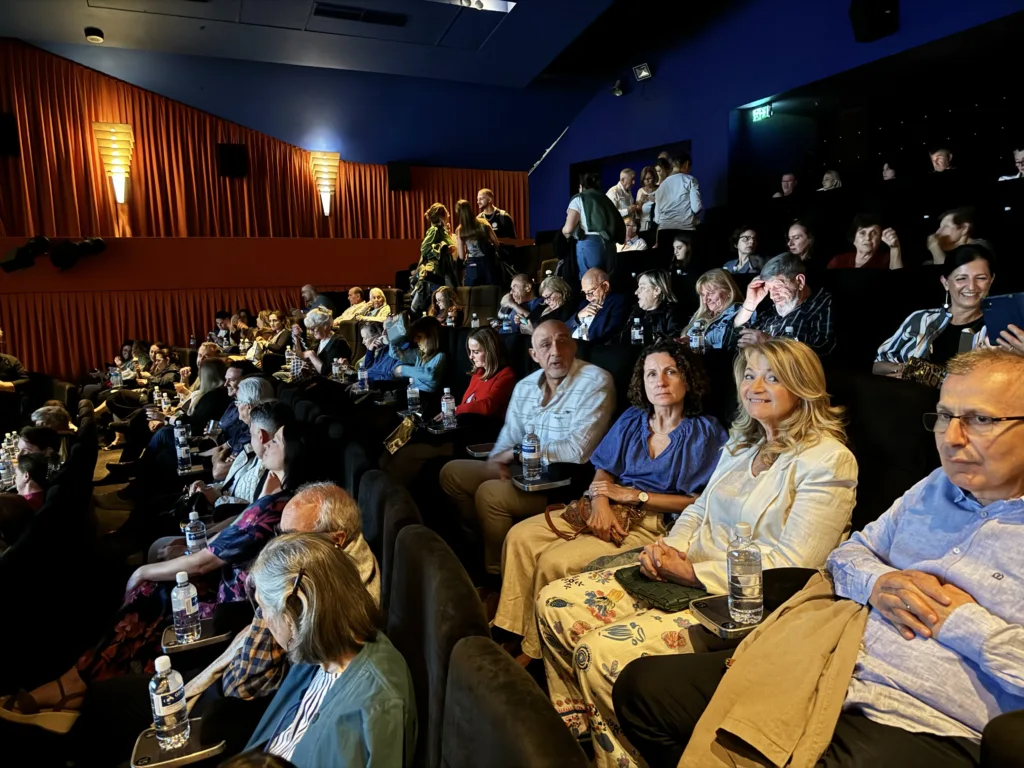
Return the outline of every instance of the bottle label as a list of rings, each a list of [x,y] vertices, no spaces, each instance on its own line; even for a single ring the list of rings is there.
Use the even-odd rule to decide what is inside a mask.
[[[184,686],[179,686],[176,690],[166,693],[154,696],[153,701],[153,706],[154,712],[157,716],[164,717],[174,714],[184,709],[186,705]]]
[[[191,460],[189,447],[187,445],[183,445],[178,447],[178,458],[182,460]]]
[[[206,537],[205,533],[193,532],[186,531],[186,544],[189,549],[193,549],[195,545],[201,543],[205,546],[206,541]]]
[[[521,454],[523,458],[534,458],[537,453],[537,447],[533,444],[524,442],[521,449]]]

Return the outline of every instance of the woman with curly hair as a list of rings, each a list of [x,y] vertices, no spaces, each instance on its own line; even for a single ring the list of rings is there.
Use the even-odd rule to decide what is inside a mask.
[[[702,414],[703,398],[710,385],[699,359],[675,341],[664,341],[645,347],[635,365],[629,389],[630,408],[616,421],[590,458],[597,472],[585,498],[558,513],[530,518],[513,526],[505,541],[502,562],[502,584],[495,626],[522,637],[522,653],[531,658],[541,659],[541,645],[534,616],[534,601],[538,592],[551,581],[576,574],[596,558],[652,543],[665,533],[664,515],[679,513],[695,501],[696,495],[709,479],[728,436],[716,418]],[[580,535],[570,522],[574,508],[589,514],[587,528]]]
[[[740,404],[725,450],[701,497],[682,512],[669,535],[645,546],[638,556],[641,572],[649,579],[703,589],[712,594],[726,594],[726,553],[737,523],[748,523],[765,567],[822,567],[829,553],[848,535],[857,481],[857,462],[846,446],[842,409],[831,405],[820,360],[808,346],[791,338],[775,338],[743,349],[735,358],[734,373]],[[641,656],[718,650],[715,636],[701,629],[687,610],[667,614],[626,593],[615,580],[614,569],[604,569],[553,582],[539,591],[536,606],[550,696],[566,724],[576,735],[590,730],[595,748],[595,765],[605,768],[639,765],[638,753],[625,741],[615,717],[611,695],[614,681],[626,665]]]

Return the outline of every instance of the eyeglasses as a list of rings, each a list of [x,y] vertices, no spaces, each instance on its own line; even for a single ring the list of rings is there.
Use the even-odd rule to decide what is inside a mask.
[[[304,569],[300,568],[293,582],[292,589],[290,594],[289,599],[296,597],[300,588],[301,583],[304,575]]]
[[[923,418],[923,423],[926,430],[932,432],[942,434],[947,430],[952,420],[959,419],[962,427],[967,433],[975,435],[985,435],[991,433],[996,423],[1011,421],[1024,421],[1024,416],[996,417],[977,414],[956,415],[941,413],[924,413]]]

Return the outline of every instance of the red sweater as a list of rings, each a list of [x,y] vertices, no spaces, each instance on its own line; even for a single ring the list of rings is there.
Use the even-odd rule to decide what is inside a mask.
[[[485,382],[482,378],[481,369],[477,369],[473,374],[461,404],[456,409],[457,414],[473,413],[496,418],[504,418],[516,382],[514,371],[507,365]]]

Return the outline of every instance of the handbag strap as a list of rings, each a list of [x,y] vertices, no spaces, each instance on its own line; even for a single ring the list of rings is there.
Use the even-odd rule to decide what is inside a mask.
[[[572,541],[587,529],[587,527],[571,535],[567,534],[556,527],[551,518],[551,514],[552,510],[565,509],[564,505],[548,505],[545,510],[545,519],[551,531],[566,541]]]

